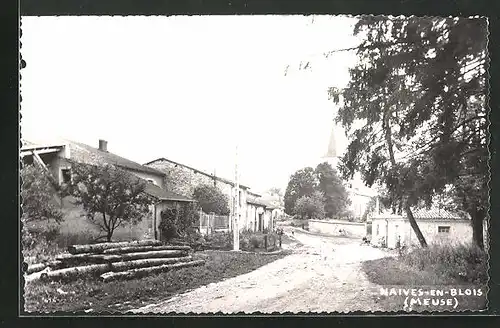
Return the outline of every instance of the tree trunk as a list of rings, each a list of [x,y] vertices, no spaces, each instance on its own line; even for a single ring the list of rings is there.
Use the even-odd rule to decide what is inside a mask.
[[[26,271],[26,274],[30,274],[41,271],[47,267],[47,264],[43,263],[39,263],[35,264],[29,265]]]
[[[92,265],[68,268],[52,271],[42,273],[40,277],[41,281],[60,280],[72,280],[79,277],[93,274],[97,275],[111,270],[111,264],[96,264]]]
[[[107,249],[103,251],[103,254],[119,254],[135,252],[159,251],[162,250],[180,250],[187,251],[191,250],[191,247],[187,246],[175,245],[170,245],[166,246],[134,246],[115,248]]]
[[[484,249],[484,241],[483,226],[485,218],[485,214],[484,211],[479,211],[475,210],[470,212],[471,217],[471,221],[473,233],[473,241],[476,245],[482,249]]]
[[[107,249],[124,247],[139,246],[158,246],[162,245],[162,242],[155,240],[142,240],[144,241],[125,242],[105,243],[82,245],[74,245],[68,247],[68,252],[72,254],[93,253],[100,253]]]
[[[386,111],[384,114],[385,138],[386,144],[387,145],[390,157],[391,166],[395,168],[396,164],[394,153],[392,138],[389,118],[390,112]],[[414,217],[409,204],[407,200],[404,203],[404,209],[406,213],[409,220],[410,224],[416,235],[422,247],[427,247],[427,243]],[[402,214],[402,210],[403,204],[401,198],[397,203],[398,214]],[[396,187],[396,196],[401,197],[400,192],[400,183],[398,183]]]
[[[181,263],[161,265],[157,266],[135,269],[127,271],[121,272],[109,272],[101,275],[101,281],[106,282],[121,279],[132,279],[142,277],[150,274],[162,272],[181,268],[188,267],[204,265],[205,261],[201,260],[196,261],[192,261]]]
[[[111,240],[113,232],[111,231],[107,231],[106,237],[106,241],[109,242],[111,242]]]
[[[161,250],[159,251],[139,252],[135,253],[119,254],[83,254],[67,255],[63,255],[56,257],[56,260],[63,262],[67,267],[73,264],[83,264],[87,263],[90,264],[92,263],[97,264],[117,262],[124,261],[129,261],[139,259],[162,258],[176,257],[183,256],[187,256],[187,250]]]
[[[97,275],[112,271],[120,271],[162,265],[185,262],[191,260],[190,256],[177,258],[161,258],[147,259],[123,262],[101,264],[97,264],[67,268],[58,270],[45,272],[41,274],[40,279],[44,281],[63,280],[67,281],[76,279],[83,276],[93,275]]]
[[[411,226],[414,231],[421,246],[422,247],[427,247],[427,243],[420,229],[417,224],[410,207],[408,203],[406,203],[405,206],[405,211],[406,213]]]

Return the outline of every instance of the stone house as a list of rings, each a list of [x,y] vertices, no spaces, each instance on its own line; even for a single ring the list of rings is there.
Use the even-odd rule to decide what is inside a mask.
[[[432,209],[430,210],[422,209],[420,210],[415,210],[413,214],[420,229],[428,244],[437,243],[446,243],[450,244],[457,243],[467,243],[472,242],[472,227],[469,219],[448,211],[441,209]],[[397,215],[386,212],[381,214],[376,214],[371,218],[372,222],[372,244],[380,244],[383,240],[389,248],[395,248],[399,238],[401,245],[412,246],[418,246],[419,242],[412,228],[406,215]]]
[[[36,144],[24,141],[21,150],[21,156],[24,164],[31,164],[35,161],[47,169],[59,184],[69,182],[71,178],[71,161],[87,164],[96,165],[111,164],[124,170],[148,182],[145,192],[154,199],[154,203],[150,208],[150,216],[139,224],[143,226],[143,230],[147,232],[144,238],[160,238],[158,228],[161,217],[161,211],[168,207],[177,206],[195,201],[187,197],[180,195],[165,189],[166,184],[166,177],[164,173],[151,167],[145,166],[125,158],[109,152],[107,148],[107,142],[104,140],[99,140],[98,149],[85,144],[68,140],[64,140],[63,142],[50,144]]]
[[[228,197],[230,206],[231,218],[236,211],[236,195],[238,195],[240,209],[238,230],[243,230],[248,229],[254,231],[261,231],[264,229],[272,229],[273,225],[273,211],[276,217],[280,212],[280,209],[264,200],[261,195],[250,191],[250,187],[239,184],[239,191],[236,190],[236,184],[232,181],[174,161],[164,158],[160,158],[149,162],[144,165],[160,171],[166,174],[167,189],[187,197],[191,197],[196,186],[203,184],[211,184],[217,187]],[[232,230],[233,221],[229,219],[229,229]]]
[[[160,158],[144,164],[146,166],[164,173],[166,177],[167,189],[186,197],[192,197],[195,188],[200,185],[206,184],[213,185],[220,189],[224,195],[228,197],[231,214],[236,212],[236,196],[238,193],[240,208],[240,222],[245,222],[247,209],[247,195],[250,187],[239,184],[239,192],[236,191],[236,184],[232,181],[203,171],[184,164],[179,163],[165,158]],[[240,223],[239,226],[240,230],[243,229],[244,224]],[[229,223],[231,227],[232,222]]]

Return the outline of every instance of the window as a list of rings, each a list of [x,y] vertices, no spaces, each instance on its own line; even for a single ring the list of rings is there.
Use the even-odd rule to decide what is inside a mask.
[[[376,225],[376,235],[379,235],[379,225]]]
[[[449,233],[450,231],[450,227],[448,226],[438,226],[438,233]]]
[[[63,183],[67,183],[71,182],[71,170],[67,168],[65,169],[61,169],[62,181]]]

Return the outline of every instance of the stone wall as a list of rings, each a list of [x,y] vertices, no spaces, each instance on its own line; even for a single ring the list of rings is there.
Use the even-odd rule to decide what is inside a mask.
[[[366,234],[366,224],[364,223],[353,222],[338,220],[309,220],[309,231],[314,232],[328,234],[335,236],[344,236],[360,238],[364,237]]]
[[[165,180],[165,189],[187,197],[192,197],[195,187],[204,184],[216,185],[229,197],[231,196],[227,194],[228,188],[231,190],[231,185],[225,186],[225,184],[217,181],[212,177],[206,175],[200,172],[197,172],[181,165],[179,165],[166,161],[160,160],[147,165],[148,166],[161,171],[166,174]]]
[[[230,208],[233,214],[236,211],[234,199],[236,189],[232,184],[218,180],[211,176],[190,168],[164,160],[159,160],[147,165],[148,166],[161,171],[166,174],[165,189],[188,197],[192,197],[194,190],[198,185],[207,184],[214,185],[220,189],[228,198]],[[239,229],[242,230],[249,226],[247,215],[247,190],[243,188],[240,188],[241,193],[240,202],[240,213],[241,219],[239,225]]]

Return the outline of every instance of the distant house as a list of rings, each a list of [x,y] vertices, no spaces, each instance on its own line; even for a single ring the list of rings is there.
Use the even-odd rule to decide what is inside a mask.
[[[416,221],[420,229],[428,244],[435,243],[439,243],[472,242],[472,227],[469,219],[443,209],[431,209],[433,210],[420,209],[413,212]],[[395,248],[399,238],[401,244],[406,246],[419,245],[419,242],[412,228],[406,215],[396,215],[387,213],[372,215],[372,244],[377,244],[384,240],[388,248]]]
[[[145,226],[145,229],[148,233],[147,237],[151,237],[160,238],[158,228],[161,217],[161,211],[168,207],[189,203],[195,201],[187,197],[180,195],[165,189],[166,183],[166,177],[164,173],[151,167],[145,166],[125,158],[109,152],[107,148],[107,142],[104,140],[99,140],[98,149],[85,144],[73,141],[65,140],[64,142],[51,144],[36,144],[24,141],[21,150],[21,155],[24,164],[31,164],[35,161],[50,171],[52,175],[59,184],[69,182],[71,178],[71,161],[94,165],[111,164],[124,170],[148,182],[145,192],[156,200],[150,209],[150,216],[140,224]]]

